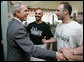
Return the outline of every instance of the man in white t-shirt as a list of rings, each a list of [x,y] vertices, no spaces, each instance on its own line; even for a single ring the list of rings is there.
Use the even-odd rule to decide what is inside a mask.
[[[70,16],[72,11],[72,8],[70,4],[68,3],[59,3],[61,4],[57,7],[56,14],[59,20],[62,20],[62,23],[58,24],[55,31],[55,35],[54,38],[49,39],[51,40],[46,40],[46,39],[44,36],[43,43],[48,43],[57,41],[57,50],[61,49],[59,48],[64,48],[64,47],[68,48],[72,48],[73,49],[78,47],[82,44],[83,38],[83,27],[78,23],[72,20]],[[60,59],[62,60],[62,58],[57,58]]]

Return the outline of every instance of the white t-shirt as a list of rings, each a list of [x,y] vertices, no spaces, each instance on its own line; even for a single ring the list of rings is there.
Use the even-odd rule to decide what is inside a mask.
[[[75,48],[81,45],[83,41],[83,27],[81,25],[74,21],[72,21],[66,24],[62,23],[61,23],[57,25],[55,32],[55,36],[54,37],[56,38],[57,42],[57,50],[59,50],[59,49],[64,47],[71,48]]]

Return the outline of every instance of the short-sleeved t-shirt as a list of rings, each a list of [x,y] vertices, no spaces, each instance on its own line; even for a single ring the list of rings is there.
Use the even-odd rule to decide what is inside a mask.
[[[49,25],[44,22],[43,22],[39,24],[35,23],[37,22],[34,22],[30,23],[27,27],[27,31],[29,34],[30,38],[33,42],[34,44],[38,45],[43,44],[42,40],[44,37],[45,35],[46,37],[46,39],[51,39],[49,38],[53,37],[52,33],[51,33]]]
[[[59,49],[64,47],[71,48],[75,48],[82,44],[83,40],[83,27],[78,23],[74,21],[72,21],[66,24],[62,23],[61,23],[57,25],[55,34],[54,38],[55,37],[57,41],[57,50],[59,50]]]

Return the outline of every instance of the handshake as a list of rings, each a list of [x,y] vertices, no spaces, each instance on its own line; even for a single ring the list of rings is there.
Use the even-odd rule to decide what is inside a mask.
[[[62,48],[58,50],[60,51],[57,52],[57,60],[64,61],[72,60],[72,55],[73,57],[74,53],[73,49],[66,48]],[[52,38],[48,40],[46,40],[46,35],[42,40],[42,42],[46,44],[51,43],[57,42],[56,41],[56,39],[54,38]]]
[[[57,52],[57,60],[60,61],[65,61],[72,60],[72,55],[74,54],[72,49],[66,48],[62,48],[58,50],[60,51]]]

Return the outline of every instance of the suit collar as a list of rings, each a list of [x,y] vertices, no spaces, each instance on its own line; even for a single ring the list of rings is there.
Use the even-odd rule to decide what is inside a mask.
[[[23,22],[19,19],[15,17],[13,18],[15,19],[21,23],[23,26]]]

